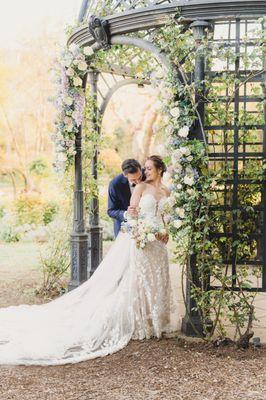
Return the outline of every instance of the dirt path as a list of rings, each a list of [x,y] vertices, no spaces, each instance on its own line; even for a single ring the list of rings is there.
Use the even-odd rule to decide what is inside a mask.
[[[192,341],[187,342],[182,339],[164,339],[160,341],[153,340],[140,342],[131,342],[128,347],[113,355],[77,364],[57,367],[16,367],[0,366],[0,400],[130,400],[262,400],[266,400],[266,349],[243,351],[227,348],[217,350],[198,342]],[[41,274],[33,261],[26,258],[19,264],[13,256],[16,247],[9,249],[10,259],[6,256],[4,263],[0,264],[0,306],[25,302],[32,303],[42,301],[34,296],[34,289],[41,279]],[[21,255],[18,248],[17,258],[21,259]]]
[[[186,400],[266,400],[266,350],[256,351],[233,351],[229,349],[219,351],[207,348],[199,344],[185,344],[175,339],[168,339],[159,341],[133,342],[126,348],[119,352],[110,356],[78,364],[58,367],[0,367],[0,400],[6,400],[10,399],[25,400],[110,400]]]

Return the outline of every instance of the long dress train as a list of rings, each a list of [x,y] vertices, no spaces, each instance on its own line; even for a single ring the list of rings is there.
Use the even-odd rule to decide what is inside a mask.
[[[170,297],[168,259],[166,247],[162,242],[157,241],[149,243],[144,249],[137,249],[134,241],[127,233],[120,233],[104,259],[92,277],[78,288],[49,303],[41,305],[24,305],[0,309],[0,364],[47,365],[56,365],[79,362],[113,353],[125,347],[131,339],[140,340],[154,336],[160,338],[163,332],[169,329],[169,309]],[[156,215],[160,218],[160,204],[152,195],[146,194],[141,198],[140,205],[141,211],[147,218]]]

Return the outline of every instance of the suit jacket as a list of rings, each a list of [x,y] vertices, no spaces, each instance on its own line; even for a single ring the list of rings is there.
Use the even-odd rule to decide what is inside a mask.
[[[116,237],[121,229],[121,224],[124,220],[124,214],[128,207],[130,203],[131,193],[129,183],[127,178],[122,174],[120,174],[111,181],[109,185],[108,196],[108,208],[107,212],[110,217],[114,219],[114,231]]]

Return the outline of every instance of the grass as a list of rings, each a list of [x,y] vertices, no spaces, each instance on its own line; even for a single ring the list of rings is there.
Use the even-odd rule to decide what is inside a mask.
[[[26,243],[20,242],[22,243],[4,243],[0,244],[0,269],[9,267],[10,268],[17,268],[17,267],[21,268],[30,269],[34,268],[39,269],[39,253],[42,245],[37,243]]]

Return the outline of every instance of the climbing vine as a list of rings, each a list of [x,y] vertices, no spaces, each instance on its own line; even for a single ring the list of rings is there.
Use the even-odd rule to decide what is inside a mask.
[[[248,126],[239,131],[239,146],[255,146],[260,134],[254,127],[263,123],[262,102],[258,102],[255,112],[242,109],[237,116],[233,106],[235,97],[246,83],[250,81],[249,94],[259,98],[263,96],[262,90],[253,78],[263,70],[258,49],[262,49],[262,39],[263,29],[256,29],[253,50],[243,54],[238,53],[226,42],[215,42],[211,31],[197,44],[191,29],[185,29],[177,18],[171,18],[167,24],[153,35],[153,41],[170,60],[172,67],[170,71],[159,65],[150,54],[137,48],[117,45],[106,51],[101,50],[94,54],[91,48],[72,45],[65,49],[60,58],[58,81],[60,86],[57,102],[59,111],[54,138],[57,149],[56,169],[64,171],[73,165],[75,153],[75,136],[84,120],[84,162],[89,162],[99,145],[100,137],[93,121],[94,100],[84,88],[84,78],[88,70],[100,69],[113,64],[129,67],[132,75],[141,81],[148,80],[159,89],[159,98],[161,105],[161,119],[159,128],[163,133],[168,151],[166,159],[171,185],[171,193],[166,206],[169,217],[169,228],[176,246],[175,254],[184,275],[191,285],[191,293],[203,324],[203,334],[206,339],[211,339],[217,334],[223,338],[227,335],[226,327],[229,322],[235,327],[234,338],[240,346],[246,343],[252,335],[252,324],[255,319],[254,306],[255,291],[248,291],[261,277],[261,268],[249,268],[247,260],[256,258],[254,237],[261,217],[258,211],[264,168],[261,160],[246,160],[244,164],[238,166],[240,178],[255,180],[254,185],[242,185],[238,191],[239,208],[227,212],[218,210],[225,198],[231,205],[234,187],[229,183],[234,173],[231,161],[212,162],[208,155],[215,146],[229,154],[234,150],[234,130],[230,126]],[[207,70],[214,70],[218,62],[221,66],[219,74],[210,75],[202,82],[195,82],[191,79],[197,54],[204,54]],[[197,109],[196,91],[205,103],[206,125],[220,125],[222,130],[208,130],[208,141]],[[243,82],[230,66],[239,61],[243,64],[243,69],[252,71]],[[85,194],[97,193],[97,188],[89,173],[85,177]],[[198,140],[195,128],[195,120],[199,121],[204,140]],[[237,228],[237,239],[232,242],[231,233]],[[263,21],[259,20],[257,26],[263,25]],[[251,39],[244,37],[243,43]]]

